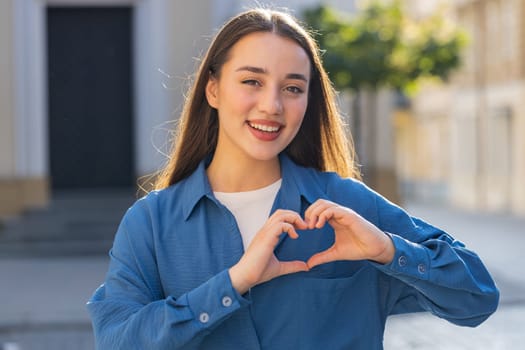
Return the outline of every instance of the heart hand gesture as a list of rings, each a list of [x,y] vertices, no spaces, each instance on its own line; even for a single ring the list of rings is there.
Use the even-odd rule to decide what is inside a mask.
[[[340,260],[361,260],[366,259],[375,261],[383,264],[388,263],[394,258],[395,249],[392,240],[384,233],[371,223],[352,210],[329,201],[325,200],[318,200],[309,207],[305,214],[305,219],[308,224],[308,229],[321,228],[327,223],[333,227],[335,234],[335,243],[328,249],[314,255],[308,260],[307,264],[309,268],[328,262]]]
[[[394,245],[389,237],[372,224],[352,210],[326,200],[318,200],[306,210],[304,221],[298,213],[288,210],[278,210],[270,217],[254,238],[242,258],[229,271],[233,287],[242,294],[255,285],[265,282],[282,275],[303,271],[307,271],[314,266],[338,260],[360,260],[367,259],[382,263],[388,263],[393,259],[395,251]],[[280,236],[284,231],[292,239],[299,238],[296,229],[300,230],[321,228],[327,223],[333,227],[335,234],[335,243],[328,249],[313,255],[306,263],[302,261],[281,261],[274,255],[274,250],[279,241]]]
[[[266,222],[255,236],[244,254],[238,263],[231,268],[229,272],[232,284],[241,295],[251,287],[282,275],[302,271],[307,271],[308,267],[306,263],[302,261],[279,261],[275,255],[274,250],[279,241],[280,235],[285,231],[291,239],[299,238],[296,229],[306,229],[307,225],[300,215],[292,211],[286,210],[277,210]]]

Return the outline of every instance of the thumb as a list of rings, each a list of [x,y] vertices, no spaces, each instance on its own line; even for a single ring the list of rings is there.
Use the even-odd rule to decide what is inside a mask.
[[[303,271],[308,271],[309,269],[308,265],[305,262],[301,261],[283,261],[281,262],[280,263],[280,275],[284,275],[298,272]]]
[[[331,247],[331,248],[313,255],[309,259],[306,264],[310,269],[318,265],[319,265],[337,260],[337,258],[335,255],[335,251],[333,247]]]

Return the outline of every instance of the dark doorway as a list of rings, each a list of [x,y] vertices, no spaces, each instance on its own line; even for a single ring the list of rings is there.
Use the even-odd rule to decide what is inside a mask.
[[[126,187],[134,185],[132,86],[132,9],[128,7],[47,7],[47,16],[49,116],[50,168],[52,189]]]

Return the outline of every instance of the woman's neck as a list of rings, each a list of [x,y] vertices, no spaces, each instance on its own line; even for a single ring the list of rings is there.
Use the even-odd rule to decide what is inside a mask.
[[[280,165],[278,156],[271,160],[265,161],[254,160],[250,161],[242,161],[231,156],[215,154],[207,170],[207,175],[213,191],[220,192],[239,192],[255,190],[269,185],[280,179]]]

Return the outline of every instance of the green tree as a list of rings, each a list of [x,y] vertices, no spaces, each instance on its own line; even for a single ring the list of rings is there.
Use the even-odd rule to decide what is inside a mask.
[[[369,3],[366,7],[354,15],[337,12],[325,6],[304,10],[303,17],[307,24],[316,31],[318,44],[325,52],[323,56],[324,65],[337,88],[341,90],[350,89],[355,91],[365,88],[377,89],[382,86],[388,86],[408,93],[421,77],[437,77],[445,80],[453,70],[460,65],[461,50],[467,41],[464,32],[448,23],[439,12],[430,17],[418,21],[412,20],[404,14],[399,1],[375,1]]]
[[[353,134],[359,159],[363,162],[363,176],[367,183],[394,201],[399,201],[396,180],[388,177],[396,176],[393,171],[388,174],[383,173],[377,168],[376,149],[377,130],[380,125],[375,111],[377,91],[379,87],[389,87],[405,97],[415,91],[418,81],[423,78],[435,78],[446,80],[452,71],[461,65],[461,51],[466,43],[466,36],[463,31],[447,22],[439,11],[428,18],[416,21],[407,16],[403,11],[399,0],[387,1],[374,0],[367,3],[365,7],[353,14],[342,13],[325,6],[321,6],[303,11],[303,18],[307,25],[313,29],[320,47],[323,51],[323,63],[336,88],[341,91],[351,90],[355,99],[352,120]],[[362,91],[371,91],[370,111],[371,115],[363,116],[359,115]],[[369,124],[367,128],[362,128],[363,121]],[[389,188],[380,185],[388,184]]]

